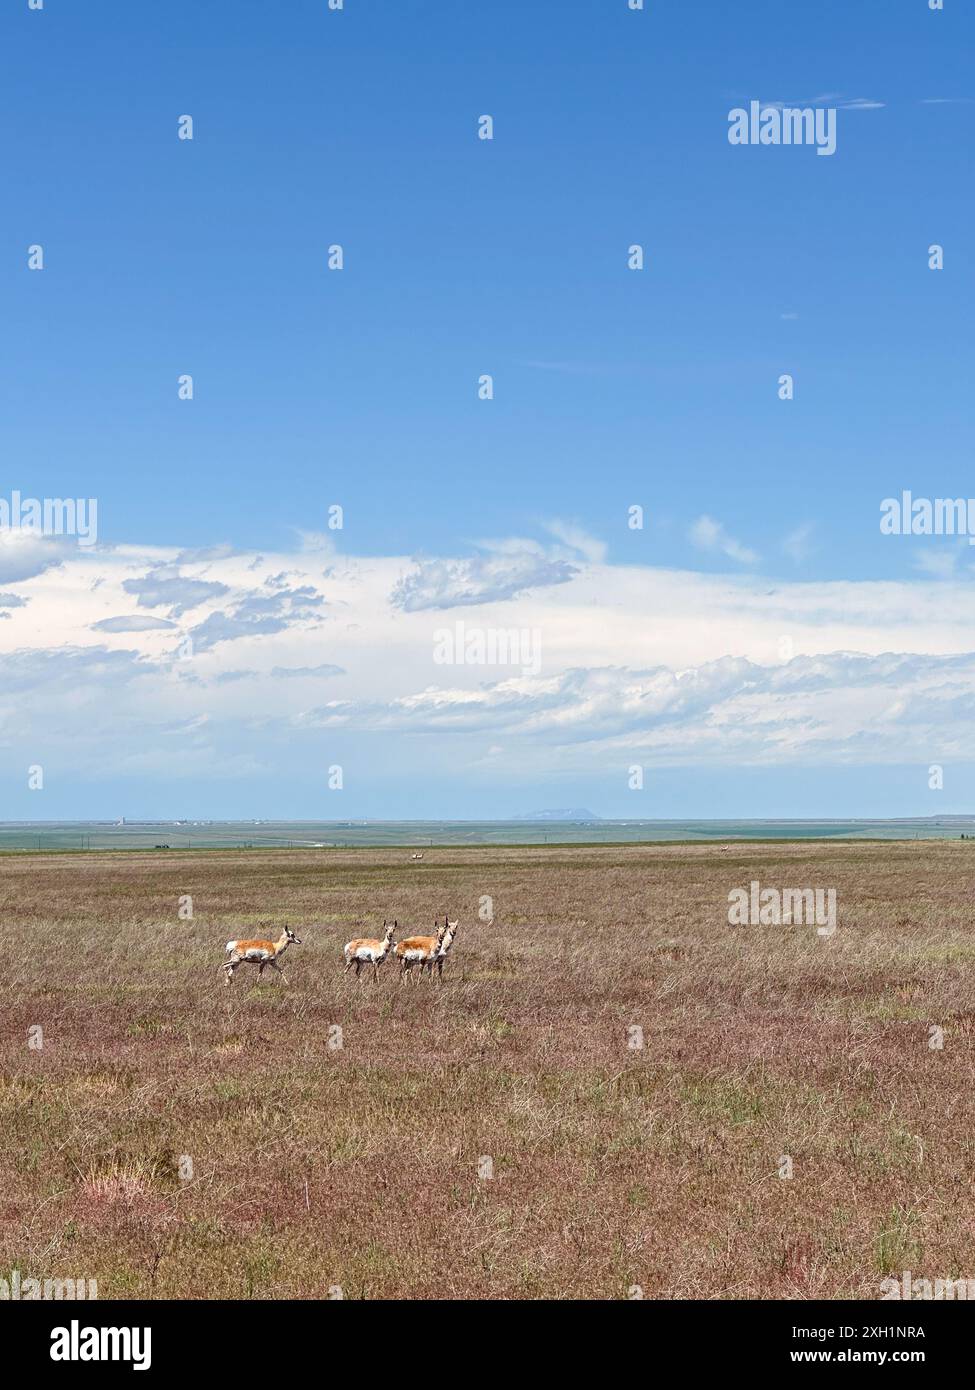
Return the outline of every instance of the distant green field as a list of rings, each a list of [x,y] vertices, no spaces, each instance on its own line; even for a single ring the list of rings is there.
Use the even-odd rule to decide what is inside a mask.
[[[55,850],[254,848],[339,848],[405,846],[417,849],[445,845],[626,844],[681,841],[855,839],[878,840],[951,839],[975,836],[975,816],[892,820],[760,820],[394,821],[253,822],[247,821],[0,823],[0,850]]]

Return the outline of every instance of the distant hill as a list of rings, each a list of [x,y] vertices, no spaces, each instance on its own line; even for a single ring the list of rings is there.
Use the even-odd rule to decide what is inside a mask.
[[[598,821],[603,818],[585,808],[572,808],[568,809],[549,809],[513,816],[511,820],[518,821]]]

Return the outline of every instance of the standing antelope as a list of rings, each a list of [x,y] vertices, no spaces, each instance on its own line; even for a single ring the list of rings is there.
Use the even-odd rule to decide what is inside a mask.
[[[459,923],[458,921],[448,922],[445,916],[446,930],[439,948],[429,966],[431,977],[434,963],[438,971],[438,980],[442,980],[442,972],[445,959],[453,943]]]
[[[384,935],[382,940],[363,938],[354,939],[345,944],[346,973],[354,965],[357,978],[363,964],[372,964],[374,972],[374,981],[378,982],[378,968],[385,960],[393,943],[394,933],[398,926],[396,921],[389,927],[384,919]]]
[[[429,959],[424,960],[420,966],[421,976],[425,969],[432,976],[434,967],[438,966],[438,976],[442,976],[442,963],[453,942],[459,922],[455,921],[451,922],[445,913],[444,926],[438,929],[438,936],[439,944]]]
[[[405,938],[396,944],[395,953],[401,964],[400,984],[403,983],[415,964],[420,964],[420,974],[425,966],[432,961],[439,950],[447,929],[445,917],[445,925],[438,928],[436,936],[417,936]]]
[[[242,940],[230,940],[226,946],[228,960],[221,968],[225,973],[225,984],[230,985],[235,971],[242,962],[254,963],[258,965],[258,977],[260,978],[266,966],[270,966],[279,973],[286,982],[286,976],[277,962],[291,942],[301,944],[301,939],[289,928],[285,926],[280,937],[276,942],[264,939]]]

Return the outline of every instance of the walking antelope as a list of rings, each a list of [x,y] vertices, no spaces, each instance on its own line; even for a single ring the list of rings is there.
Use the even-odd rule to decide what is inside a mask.
[[[301,940],[290,928],[285,927],[278,941],[261,939],[245,940],[231,940],[225,945],[229,960],[221,967],[225,974],[225,982],[229,987],[235,971],[241,963],[254,963],[258,965],[258,978],[262,975],[265,967],[270,966],[280,974],[286,982],[286,976],[277,962],[291,942],[301,944]]]
[[[447,930],[446,917],[445,925],[439,928],[435,936],[415,936],[405,938],[396,944],[395,953],[400,962],[401,967],[400,984],[404,983],[407,975],[411,972],[414,965],[419,964],[421,974],[425,965],[431,962],[439,950]]]
[[[352,939],[345,946],[346,972],[354,965],[357,978],[363,964],[372,964],[374,972],[374,981],[378,981],[378,968],[385,960],[393,943],[394,933],[398,926],[396,921],[389,927],[384,919],[384,935],[382,940],[363,938]]]

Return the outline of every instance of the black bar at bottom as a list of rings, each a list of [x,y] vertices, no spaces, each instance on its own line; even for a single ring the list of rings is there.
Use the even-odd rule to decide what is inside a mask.
[[[458,1353],[472,1354],[471,1335],[478,1337],[474,1370],[490,1373],[496,1346],[499,1370],[510,1372],[512,1350],[502,1332],[510,1317],[515,1332],[522,1316],[531,1317],[524,1330],[545,1337],[546,1355],[553,1359],[596,1332],[603,1357],[611,1358],[614,1350],[636,1352],[651,1365],[656,1356],[678,1358],[682,1368],[746,1373],[848,1365],[875,1365],[895,1370],[948,1369],[970,1345],[972,1322],[964,1307],[930,1302],[643,1302],[641,1307],[610,1304],[492,1304],[488,1310],[463,1301],[432,1303],[399,1302],[381,1306],[308,1301],[285,1302],[0,1302],[0,1333],[8,1349],[15,1346],[27,1372],[67,1378],[86,1372],[162,1377],[185,1371],[235,1373],[281,1372],[300,1348],[314,1358],[329,1347],[367,1350],[370,1372],[383,1361],[424,1354],[424,1342],[434,1339],[439,1363],[456,1337]],[[356,1332],[369,1336],[365,1345],[334,1340]],[[572,1325],[560,1334],[559,1321],[571,1311]],[[491,1337],[483,1337],[485,1316],[492,1318]]]

